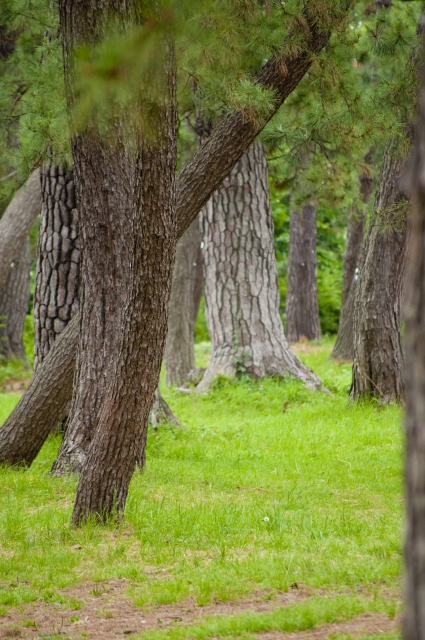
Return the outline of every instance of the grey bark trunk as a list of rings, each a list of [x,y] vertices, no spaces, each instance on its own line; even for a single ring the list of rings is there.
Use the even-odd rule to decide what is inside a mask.
[[[200,243],[200,237],[199,220],[196,218],[177,244],[176,259],[174,270],[168,322],[168,332],[165,353],[166,377],[168,386],[182,386],[187,380],[188,374],[195,368],[194,333],[197,274],[198,269],[197,265]]]
[[[401,314],[401,297],[404,279],[408,231],[408,204],[400,189],[399,182],[404,163],[398,151],[401,142],[390,141],[385,150],[374,205],[374,215],[367,231],[356,291],[354,322],[354,350],[353,377],[350,395],[353,400],[371,396],[379,398],[382,402],[401,401],[404,396],[404,366],[400,332]]]
[[[199,391],[205,390],[217,374],[221,373],[231,376],[243,372],[259,377],[270,375],[294,375],[314,387],[320,387],[319,380],[297,357],[289,348],[284,333],[279,311],[280,298],[274,248],[274,228],[270,205],[267,160],[263,146],[257,141],[240,160],[201,213],[201,222],[204,247],[206,317],[211,340],[212,357],[203,379],[198,386]]]
[[[416,150],[411,175],[413,214],[411,240],[409,248],[409,263],[406,281],[406,302],[404,312],[406,334],[405,339],[406,371],[406,415],[405,419],[406,439],[405,468],[406,490],[405,574],[405,604],[403,636],[405,640],[425,640],[425,440],[425,178],[425,78],[423,78],[420,100],[420,108],[416,131]]]
[[[294,343],[304,339],[310,340],[321,339],[321,330],[319,316],[317,279],[317,256],[316,252],[317,240],[316,205],[312,204],[303,204],[301,212],[291,206],[290,215],[290,235],[287,282],[285,335],[289,343]]]
[[[65,329],[70,319],[79,311],[80,239],[78,233],[78,214],[76,206],[73,172],[52,163],[46,165],[42,171],[42,216],[38,239],[36,278],[36,284],[34,296],[35,364],[35,370],[49,352],[57,337]]]
[[[6,358],[15,358],[26,360],[26,356],[23,341],[23,334],[26,316],[28,312],[30,293],[30,274],[31,258],[29,236],[24,239],[20,252],[10,265],[10,270],[6,285],[0,295],[0,354]]]
[[[9,276],[11,263],[18,257],[20,253],[34,221],[40,212],[41,204],[40,171],[37,170],[32,173],[23,187],[17,191],[0,220],[0,291],[4,290]]]
[[[344,255],[343,268],[342,301],[337,338],[331,356],[336,359],[343,360],[353,360],[354,352],[354,306],[358,276],[357,271],[361,255],[364,231],[365,219],[364,211],[354,211],[349,217],[346,244]],[[360,176],[360,192],[363,204],[368,205],[373,187],[373,178],[365,173]],[[366,162],[371,161],[371,156],[369,153],[366,157]]]

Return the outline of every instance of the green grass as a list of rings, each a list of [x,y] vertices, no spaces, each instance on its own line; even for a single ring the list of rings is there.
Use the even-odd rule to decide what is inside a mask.
[[[278,591],[287,591],[294,582],[325,590],[332,598],[290,608],[318,624],[332,615],[343,615],[335,597],[340,592],[348,616],[355,606],[373,611],[384,602],[379,594],[384,586],[398,589],[401,564],[403,502],[401,472],[402,460],[401,408],[369,405],[349,406],[347,393],[351,367],[327,362],[331,341],[326,338],[317,349],[302,358],[317,371],[333,394],[310,391],[294,380],[230,380],[220,378],[208,396],[163,390],[166,398],[185,426],[181,428],[165,426],[149,434],[147,470],[135,474],[130,489],[125,522],[118,527],[89,524],[77,530],[69,526],[77,478],[53,478],[47,475],[59,444],[58,436],[50,438],[30,470],[0,468],[0,609],[38,599],[66,603],[77,610],[79,603],[71,601],[59,590],[79,582],[115,578],[129,578],[129,592],[135,603],[143,607],[193,598],[199,604],[246,597],[257,591],[272,599]],[[232,635],[263,629],[308,628],[290,626],[295,619],[276,612],[247,618],[234,617],[202,623],[191,637],[206,638],[215,634]],[[17,395],[0,394],[0,419],[4,420],[18,399]],[[204,365],[208,350],[203,342],[197,348]],[[170,638],[190,637],[177,629]],[[358,589],[375,597],[359,596]],[[384,606],[394,607],[392,596]]]

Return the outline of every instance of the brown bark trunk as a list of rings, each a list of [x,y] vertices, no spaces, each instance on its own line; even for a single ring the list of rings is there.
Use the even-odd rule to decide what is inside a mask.
[[[404,396],[404,368],[400,329],[400,308],[405,269],[406,251],[408,235],[408,205],[399,187],[399,180],[404,163],[398,152],[400,141],[390,141],[385,150],[374,205],[374,216],[367,231],[356,291],[354,322],[354,356],[352,385],[350,394],[352,399],[357,400],[364,397],[378,397],[382,402],[401,401]]]
[[[28,388],[12,413],[0,429],[0,462],[30,465],[38,454],[47,437],[55,427],[71,395],[79,332],[79,320],[76,316],[56,341],[55,346],[37,369]]]
[[[168,309],[176,246],[175,193],[176,141],[175,73],[169,48],[162,42],[158,49],[158,66],[149,72],[149,81],[157,83],[158,102],[155,111],[150,110],[149,134],[132,126],[130,109],[141,108],[140,96],[134,96],[134,104],[126,106],[114,102],[114,118],[107,137],[100,135],[95,117],[83,132],[73,138],[72,149],[79,208],[85,212],[79,221],[84,258],[81,267],[82,286],[78,360],[70,418],[84,429],[89,425],[91,438],[77,491],[72,520],[76,525],[92,515],[104,519],[123,511],[130,481],[146,434],[150,409],[158,382],[167,329]],[[92,0],[84,5],[60,0],[60,20],[64,43],[66,79],[71,83],[74,74],[72,52],[79,43],[91,44],[103,36],[105,24],[91,20],[100,11],[112,13],[125,31],[130,25],[125,22],[129,14],[140,19],[140,8],[134,5],[129,13],[127,7]],[[68,89],[68,103],[72,108],[72,93]]]
[[[9,276],[11,263],[18,257],[27,236],[36,217],[40,212],[41,204],[40,171],[37,170],[32,173],[23,187],[17,191],[0,220],[0,291],[4,290]]]
[[[233,375],[244,372],[259,377],[267,375],[294,375],[306,381],[309,385],[319,387],[320,383],[315,375],[304,366],[289,348],[285,338],[279,311],[280,299],[274,249],[274,228],[270,205],[267,160],[263,146],[256,142],[241,159],[201,213],[201,219],[204,247],[206,317],[212,345],[212,357],[203,379],[198,386],[199,391],[204,391],[218,373]]]
[[[26,356],[23,341],[23,334],[30,296],[30,271],[31,261],[29,236],[24,239],[21,250],[17,257],[13,260],[5,288],[0,294],[0,354],[6,358],[15,358],[26,360]]]
[[[424,598],[425,580],[425,178],[425,76],[422,83],[419,115],[416,131],[416,151],[410,179],[412,192],[413,212],[411,239],[409,249],[409,263],[406,280],[406,302],[404,311],[405,325],[406,387],[406,416],[405,420],[406,438],[405,472],[406,484],[405,589],[404,640],[425,640],[425,602]]]
[[[169,313],[168,328],[168,333],[165,352],[166,378],[168,386],[182,386],[187,380],[188,375],[195,367],[194,338],[194,330],[196,297],[195,290],[198,267],[197,262],[200,244],[200,236],[199,221],[196,217],[178,243],[177,246]]]
[[[354,330],[353,326],[354,314],[354,306],[358,273],[364,233],[365,213],[360,210],[354,210],[351,215],[348,222],[346,245],[344,255],[343,268],[342,301],[337,338],[331,356],[336,359],[343,360],[352,360],[354,352]],[[368,205],[373,187],[373,178],[364,172],[360,177],[360,192],[363,204]],[[365,162],[372,162],[372,151],[365,157]]]
[[[305,339],[310,340],[321,339],[321,330],[319,316],[317,280],[317,256],[316,251],[317,241],[316,204],[305,204],[299,212],[292,206],[290,212],[290,233],[287,284],[285,334],[288,342],[293,343]]]
[[[310,67],[314,55],[319,53],[328,42],[330,37],[330,32],[321,28],[320,16],[309,14],[303,28],[304,40],[297,51],[284,56],[278,54],[269,60],[257,76],[257,83],[274,90],[275,102],[269,116],[261,120],[252,120],[240,111],[226,115],[212,133],[209,139],[184,166],[177,179],[176,189],[177,195],[176,205],[177,237],[181,236],[240,157],[298,84]],[[40,449],[43,443],[42,428],[44,420],[52,419],[50,414],[44,416],[43,409],[49,413],[49,403],[45,397],[34,394],[28,397],[27,392],[9,418],[6,424],[15,425],[16,433],[20,433],[24,440],[27,429],[31,429],[34,435],[40,427],[38,445]],[[0,460],[6,461],[19,458],[18,453],[14,454],[13,447],[9,447],[6,439],[0,439]],[[340,14],[335,23],[347,14],[350,3],[343,1],[336,7]],[[21,406],[28,406],[28,414],[33,411],[39,417],[37,422],[27,420]],[[56,378],[59,389],[64,376],[73,372],[56,370]],[[76,344],[77,338],[67,328],[64,333],[69,336],[69,350]],[[23,441],[16,442],[17,453]],[[53,351],[58,348],[55,344]]]
[[[65,328],[69,321],[79,310],[80,241],[79,237],[73,172],[53,163],[45,166],[42,171],[42,217],[38,240],[36,278],[36,284],[34,296],[35,365],[35,370],[49,352],[57,337]]]

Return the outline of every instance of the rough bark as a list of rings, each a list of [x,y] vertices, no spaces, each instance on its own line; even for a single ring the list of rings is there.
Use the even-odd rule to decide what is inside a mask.
[[[15,358],[26,360],[26,356],[23,341],[23,334],[30,296],[30,274],[31,258],[29,237],[27,236],[24,241],[20,252],[10,265],[10,271],[5,288],[0,294],[0,354],[6,358]]]
[[[354,350],[353,377],[350,395],[355,400],[366,397],[378,397],[382,402],[401,401],[404,396],[404,366],[400,332],[401,316],[401,297],[404,279],[408,232],[408,204],[399,186],[400,176],[405,162],[399,153],[400,141],[393,140],[388,143],[384,153],[374,205],[374,215],[367,231],[356,290],[354,321]]]
[[[317,377],[304,366],[289,348],[285,338],[279,311],[280,298],[274,248],[274,229],[269,194],[267,159],[262,145],[256,141],[240,160],[201,213],[201,224],[204,248],[206,318],[211,339],[212,357],[203,379],[198,386],[199,391],[205,390],[216,375],[222,373],[232,376],[242,372],[258,377],[269,375],[295,375],[311,386],[320,386]]]
[[[362,248],[365,220],[365,213],[360,210],[354,210],[350,216],[348,223],[346,243],[344,255],[343,266],[342,299],[337,338],[331,356],[336,359],[343,360],[352,360],[354,353],[354,330],[353,326],[354,314],[354,305],[356,292],[357,274]],[[360,177],[360,192],[363,204],[368,205],[373,187],[373,178],[364,172]],[[367,154],[365,161],[371,161],[371,155]]]
[[[55,345],[33,376],[31,383],[12,413],[0,429],[0,461],[12,464],[23,464],[30,465],[38,454],[49,433],[56,427],[59,418],[71,396],[79,332],[79,322],[76,316],[69,324],[67,328],[59,337]]]
[[[199,220],[196,218],[177,244],[176,259],[174,270],[168,322],[168,332],[165,353],[166,379],[168,386],[182,386],[187,380],[188,373],[195,368],[194,337],[194,331],[196,295],[195,291],[198,267],[197,260],[199,252],[200,240]]]
[[[16,259],[20,252],[27,236],[36,217],[40,213],[41,205],[40,172],[37,170],[32,173],[23,187],[17,191],[0,220],[0,291],[4,290],[9,276],[11,263]]]
[[[321,28],[320,16],[309,14],[303,29],[304,39],[296,51],[286,55],[276,54],[265,65],[257,77],[257,82],[275,92],[275,103],[268,116],[254,121],[241,112],[233,112],[222,119],[209,138],[184,166],[177,179],[176,190],[176,214],[177,238],[181,237],[192,221],[241,156],[294,89],[310,67],[313,59],[329,41],[331,31]],[[48,411],[48,404],[43,397],[32,396],[27,399],[25,394],[7,422],[15,424],[17,432],[21,433],[24,439],[26,429],[32,429],[33,433],[38,430],[38,423],[25,421],[25,412],[20,411],[21,403],[43,407]],[[349,1],[343,0],[335,6],[335,25],[345,17],[351,5]],[[12,457],[12,453],[6,442],[0,442],[0,461],[9,461]],[[68,327],[65,331],[69,337],[69,349],[75,348],[79,338],[68,332]],[[57,371],[57,383],[61,385],[62,372]],[[44,439],[40,436],[38,442],[40,450]],[[40,417],[40,424],[45,419]]]
[[[425,78],[423,78],[420,100],[420,109],[416,132],[416,151],[410,178],[412,192],[413,212],[411,239],[409,249],[409,263],[406,280],[406,302],[404,310],[405,328],[406,385],[406,416],[405,420],[406,438],[405,472],[406,486],[405,579],[405,607],[403,636],[405,640],[424,640],[425,636],[425,431]]]
[[[78,215],[76,207],[73,172],[51,162],[42,169],[42,216],[38,239],[36,279],[34,298],[35,362],[35,370],[49,352],[57,337],[65,328],[69,321],[79,310],[80,239],[78,232]]]
[[[317,279],[317,256],[316,252],[317,242],[316,205],[309,203],[303,205],[301,212],[291,206],[290,215],[290,234],[287,281],[286,310],[286,317],[285,334],[289,343],[297,342],[303,339],[312,340],[321,338],[321,330],[319,316]]]

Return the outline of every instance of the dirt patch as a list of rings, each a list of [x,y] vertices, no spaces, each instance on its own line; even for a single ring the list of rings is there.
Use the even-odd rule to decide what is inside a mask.
[[[9,378],[3,382],[0,386],[0,392],[4,392],[22,394],[27,388],[32,378],[28,377],[29,378],[19,378],[17,379]]]
[[[176,604],[159,606],[145,611],[135,606],[125,592],[134,585],[124,579],[101,583],[88,583],[71,588],[62,590],[61,594],[68,599],[68,604],[44,603],[36,603],[23,606],[10,608],[0,620],[0,638],[21,638],[60,637],[71,640],[81,640],[82,636],[94,640],[115,639],[137,634],[144,630],[165,628],[177,625],[189,625],[198,622],[200,618],[206,616],[239,614],[247,611],[264,612],[300,602],[314,595],[332,595],[324,590],[314,591],[299,583],[288,592],[276,594],[271,599],[267,593],[259,593],[248,599],[236,602],[220,602],[204,606],[199,606],[191,600]],[[371,614],[355,619],[359,626],[365,622],[371,625],[373,619],[378,627],[389,623],[385,616]],[[291,638],[303,634],[279,634],[259,634],[261,640],[268,638]],[[306,636],[306,640],[314,640],[327,637],[327,635]],[[350,623],[342,623],[336,627],[343,629],[337,633],[346,633],[344,626]],[[391,620],[391,631],[397,624]],[[304,633],[317,633],[317,629]]]
[[[325,624],[313,629],[305,631],[288,633],[276,632],[270,632],[255,634],[258,640],[325,640],[331,636],[337,635],[348,635],[353,638],[359,637],[365,635],[377,635],[381,633],[396,633],[400,632],[401,618],[399,615],[394,618],[389,618],[385,613],[365,613],[346,622]]]

